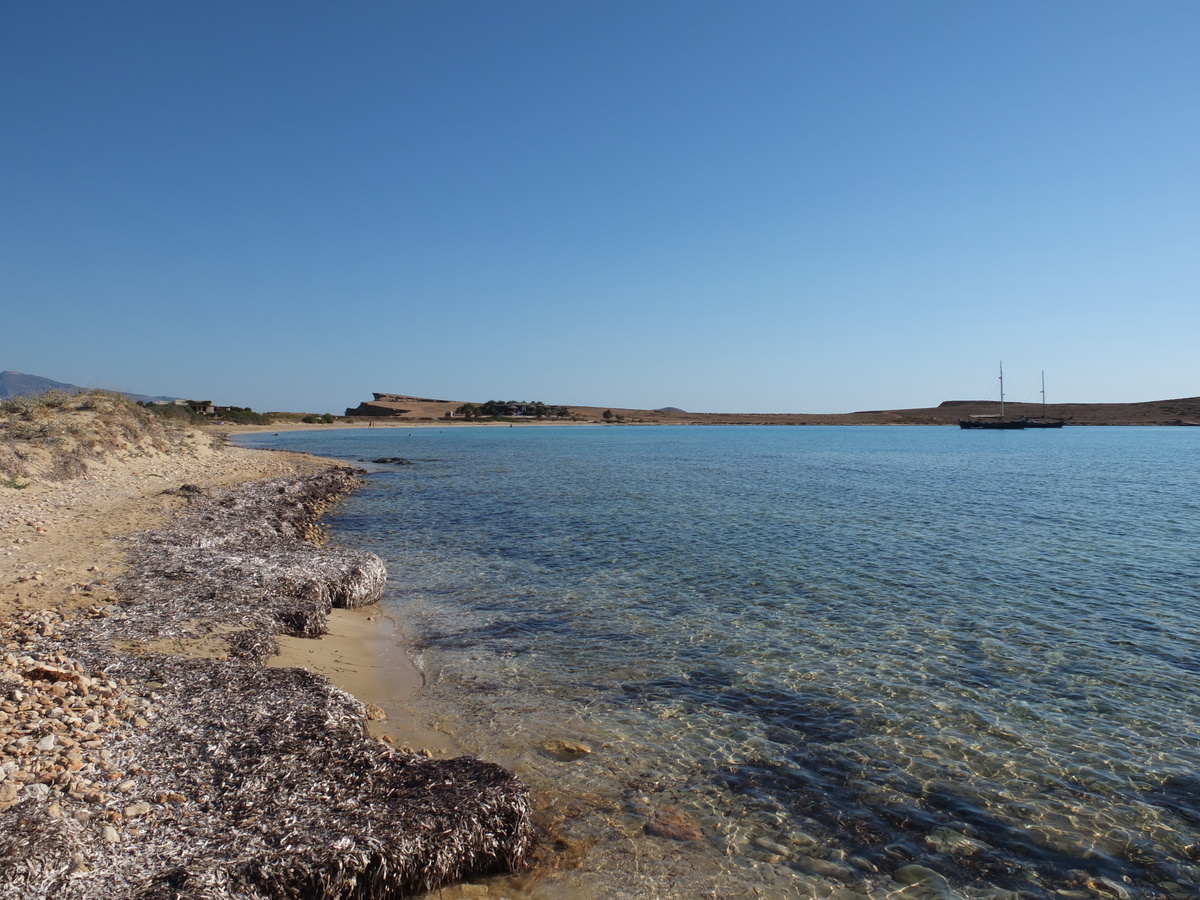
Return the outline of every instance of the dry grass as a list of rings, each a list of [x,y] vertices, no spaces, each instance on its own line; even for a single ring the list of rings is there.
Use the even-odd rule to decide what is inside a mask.
[[[113,455],[137,456],[158,453],[190,452],[195,449],[196,432],[155,416],[120,395],[98,391],[75,394],[52,391],[37,396],[10,398],[0,402],[0,485],[19,488],[25,480],[66,481],[87,473],[88,463]]]

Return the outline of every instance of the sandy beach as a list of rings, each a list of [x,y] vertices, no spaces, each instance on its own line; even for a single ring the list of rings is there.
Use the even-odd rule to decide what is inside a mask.
[[[383,579],[343,610],[327,608],[345,588],[311,581],[328,557],[354,581],[360,557],[313,547],[296,538],[321,535],[306,509],[322,510],[325,473],[348,472],[333,462],[301,454],[229,447],[221,437],[185,428],[161,429],[144,414],[127,408],[85,408],[74,401],[45,408],[5,409],[6,469],[0,490],[0,897],[110,897],[136,892],[129,877],[176,856],[196,858],[165,880],[222,886],[220,896],[258,898],[295,878],[330,882],[330,890],[311,896],[341,896],[336,880],[368,877],[386,889],[432,887],[497,865],[470,846],[445,872],[429,860],[455,855],[434,832],[452,833],[416,806],[408,815],[429,834],[377,836],[348,820],[331,836],[312,790],[368,812],[386,796],[341,774],[345,766],[375,768],[377,786],[399,778],[412,796],[454,781],[467,792],[451,804],[453,817],[479,799],[485,818],[514,781],[503,770],[462,757],[450,736],[420,725],[404,703],[423,681],[406,654],[401,626],[376,605]],[[283,839],[264,828],[237,835],[249,798],[217,771],[210,783],[187,779],[212,756],[200,735],[236,720],[242,733],[265,727],[256,750],[233,742],[228,751],[245,766],[279,757],[270,803],[294,803],[315,822],[297,835],[315,842],[286,865],[271,848]],[[212,569],[189,586],[169,566],[204,556],[232,572],[284,606],[238,610],[243,587]],[[520,822],[517,843],[500,851],[515,863],[526,851],[529,824]],[[314,775],[289,773],[287,761],[298,750],[313,759]],[[331,719],[321,726],[288,726],[284,722],[307,709]],[[259,874],[234,873],[229,854],[250,853]],[[21,441],[25,422],[37,419],[44,441]],[[217,607],[187,606],[189,593],[213,597]],[[198,762],[169,757],[177,746],[202,754]],[[470,785],[490,782],[499,793],[487,800]],[[169,552],[161,575],[153,568],[159,546]],[[256,497],[243,498],[249,485],[263,485]],[[217,685],[238,683],[238,698]],[[217,524],[227,509],[233,527]]]

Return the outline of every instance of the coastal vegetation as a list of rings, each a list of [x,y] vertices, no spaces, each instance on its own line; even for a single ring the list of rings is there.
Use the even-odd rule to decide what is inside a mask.
[[[489,400],[482,404],[464,403],[454,410],[453,417],[476,420],[501,420],[525,418],[543,419],[552,418],[565,419],[571,416],[570,408],[563,406],[550,406],[541,401],[528,402],[511,400],[505,402]]]
[[[201,404],[184,401],[180,403],[163,403],[149,404],[144,407],[155,415],[165,419],[172,419],[193,426],[212,424],[216,422],[244,425],[267,425],[272,423],[274,417],[268,414],[256,413],[249,407],[214,407],[210,404]],[[213,412],[204,412],[211,408]]]
[[[89,461],[99,461],[112,454],[167,453],[178,452],[192,446],[196,438],[169,418],[158,415],[118,394],[96,391],[77,393],[51,391],[33,396],[18,396],[0,402],[0,485],[19,488],[22,479],[34,477],[50,481],[64,481],[86,473]]]

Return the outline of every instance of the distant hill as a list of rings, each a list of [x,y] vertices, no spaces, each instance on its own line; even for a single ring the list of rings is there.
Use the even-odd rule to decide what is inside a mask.
[[[34,375],[29,375],[14,371],[5,371],[0,374],[0,399],[6,399],[17,396],[32,396],[56,390],[72,393],[78,393],[84,389],[77,386]]]
[[[54,390],[70,393],[78,393],[88,389],[72,384],[60,382],[44,377],[13,371],[0,372],[0,400],[18,396],[34,396]],[[157,400],[172,400],[180,398],[162,396],[153,396],[122,392],[112,392],[121,394],[135,401],[147,402]]]

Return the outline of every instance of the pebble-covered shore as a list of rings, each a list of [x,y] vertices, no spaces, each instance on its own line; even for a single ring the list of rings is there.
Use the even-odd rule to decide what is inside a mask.
[[[143,696],[127,683],[91,675],[87,666],[58,649],[47,649],[62,641],[63,615],[50,609],[22,614],[18,619],[0,624],[0,753],[0,809],[10,808],[24,798],[47,800],[47,813],[55,818],[69,811],[82,822],[97,816],[113,822],[138,816],[142,804],[132,804],[119,810],[108,808],[136,790],[136,771],[125,771],[116,764],[110,743],[116,735],[147,726],[155,711],[153,696]],[[107,610],[96,606],[84,614],[89,617],[107,616]]]

